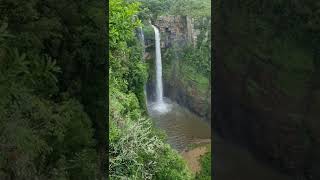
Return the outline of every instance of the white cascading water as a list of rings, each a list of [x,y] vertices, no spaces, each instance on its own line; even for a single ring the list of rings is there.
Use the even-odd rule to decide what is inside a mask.
[[[163,98],[163,91],[162,72],[162,65],[161,58],[160,39],[160,34],[158,28],[152,25],[153,29],[154,27],[155,37],[155,41],[156,59],[156,100],[155,109],[160,112],[167,112],[168,110],[168,108],[166,104],[164,103]]]
[[[162,76],[162,66],[161,57],[160,40],[160,35],[159,31],[156,27],[152,25],[153,29],[154,27],[155,37],[155,41],[156,59],[156,101],[158,104],[163,103],[163,93]]]

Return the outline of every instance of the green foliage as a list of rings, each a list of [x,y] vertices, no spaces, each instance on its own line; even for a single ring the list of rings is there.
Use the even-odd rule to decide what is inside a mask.
[[[173,15],[190,16],[195,18],[202,17],[207,16],[205,17],[210,17],[211,15],[211,1],[207,0],[173,0],[175,1],[169,0],[139,0],[137,1],[141,3],[141,9],[143,9],[139,12],[139,16],[141,19],[148,20],[146,19],[156,20],[158,16],[165,15]],[[132,1],[134,0],[130,0],[130,2]]]
[[[109,6],[110,10],[109,32],[113,34],[109,34],[110,47],[109,60],[110,64],[109,71],[109,79],[110,85],[120,88],[122,91],[126,92],[130,91],[134,93],[137,97],[139,101],[140,106],[145,107],[144,93],[143,95],[144,83],[147,78],[147,72],[146,65],[142,61],[141,52],[142,50],[138,41],[134,36],[133,30],[140,25],[140,20],[136,18],[132,24],[132,19],[138,11],[139,4],[135,3],[127,3],[124,1],[111,1]],[[127,6],[129,8],[123,8],[123,6]]]
[[[144,20],[150,19],[155,20],[158,16],[162,15],[167,14],[169,10],[171,5],[171,1],[169,0],[135,0],[133,1],[137,1],[141,3],[141,11],[140,9],[138,16],[142,19],[146,19]]]
[[[142,55],[141,57],[142,48],[139,42],[135,39],[131,48],[131,52],[130,53],[128,66],[129,70],[126,76],[125,77],[128,81],[128,90],[134,92],[136,95],[139,101],[140,107],[142,107],[142,109],[146,110],[145,103],[144,90],[144,86],[147,79],[148,73],[147,75],[148,70],[146,64],[142,62]]]
[[[185,162],[179,157],[178,153],[171,149],[169,145],[165,144],[163,139],[160,139],[158,135],[156,135],[152,129],[152,125],[149,119],[140,118],[132,122],[127,120],[123,125],[120,131],[112,127],[112,137],[110,140],[110,150],[109,148],[110,162],[109,171],[110,175],[110,179],[120,179],[122,178],[137,179],[190,179],[190,175],[187,170]]]
[[[98,132],[91,127],[96,127],[96,118],[101,122],[105,121],[99,117],[100,112],[95,97],[99,97],[100,93],[91,93],[95,90],[101,92],[101,87],[105,85],[105,80],[101,84],[96,75],[98,65],[104,51],[101,41],[104,17],[102,2],[95,0],[89,2],[84,0],[76,1],[65,1],[57,0],[43,1],[39,0],[25,1],[6,0],[1,2],[0,11],[0,145],[0,179],[91,179],[96,177],[97,171],[97,157],[96,148],[101,142],[99,138],[97,144],[92,135]],[[95,79],[95,86],[87,86],[88,80]]]
[[[203,95],[208,91],[209,85],[209,80],[208,76],[206,76],[202,75],[195,71],[193,67],[187,66],[182,66],[180,70],[180,73],[181,79],[183,82],[185,86],[193,88]]]
[[[9,51],[5,51],[7,55],[2,60],[2,65],[0,68],[1,79],[0,90],[0,126],[1,132],[0,141],[2,152],[0,156],[1,178],[14,177],[18,179],[31,179],[35,178],[54,179],[58,177],[63,177],[67,179],[89,179],[95,176],[96,167],[95,166],[96,156],[94,148],[93,133],[90,120],[79,102],[71,99],[56,103],[43,97],[44,94],[36,95],[38,88],[49,89],[52,85],[56,87],[55,73],[60,69],[48,59],[39,71],[32,65],[32,61],[26,59],[24,54],[20,55],[16,49],[13,54]],[[39,82],[44,78],[49,82],[40,87],[33,82]]]
[[[160,155],[158,160],[158,165],[156,169],[155,179],[159,179],[178,180],[182,180],[186,179],[187,180],[192,178],[191,174],[187,168],[186,163],[180,156],[177,151],[172,150],[170,146],[166,144],[165,144],[162,151],[158,151]]]
[[[183,63],[185,65],[193,67],[194,70],[196,70],[196,72],[205,76],[207,76],[210,74],[211,70],[211,64],[210,49],[207,47],[201,46],[198,48],[194,48],[193,45],[189,45],[184,48]]]
[[[203,17],[205,16],[210,17],[211,15],[211,1],[209,0],[176,0],[172,2],[170,10],[170,14],[175,15],[189,16],[197,18],[198,17]]]
[[[187,89],[191,88],[197,91],[201,97],[202,94],[204,97],[210,87],[209,84],[211,73],[211,61],[210,52],[208,46],[206,46],[208,42],[204,43],[202,41],[203,45],[198,48],[190,44],[185,46],[175,46],[175,45],[171,48],[167,49],[163,54],[163,65],[164,77],[166,80],[171,79],[178,76],[178,80],[183,84],[183,86]]]
[[[147,40],[154,40],[155,39],[154,30],[152,26],[150,25],[144,25],[143,29],[145,38]]]
[[[134,15],[138,12],[139,4],[137,3],[126,3],[125,1],[121,0],[114,0],[109,2],[109,12],[110,12],[109,16],[113,18],[109,18],[109,45],[111,50],[115,48],[120,46],[124,46],[126,42],[126,40],[130,40],[133,36],[134,35],[132,30],[140,24],[140,20],[138,19],[133,19]],[[123,8],[123,7],[127,7],[128,8]]]

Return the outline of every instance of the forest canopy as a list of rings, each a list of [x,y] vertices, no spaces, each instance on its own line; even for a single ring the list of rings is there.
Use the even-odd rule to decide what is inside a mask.
[[[53,0],[49,1],[35,0],[30,1],[14,0],[2,0],[0,7],[0,152],[0,179],[90,179],[98,177],[102,169],[98,159],[104,159],[100,152],[106,142],[105,134],[107,125],[103,113],[105,112],[106,94],[105,82],[99,68],[104,60],[103,31],[104,14],[102,2],[97,0],[91,1],[69,1]],[[95,79],[94,85],[89,79]]]
[[[148,19],[149,18],[154,20],[155,19],[159,16],[164,15],[172,15],[189,16],[194,18],[203,17],[210,17],[211,15],[211,1],[209,0],[126,0],[129,2],[140,2],[141,5],[140,8],[139,14],[140,18],[144,19]]]

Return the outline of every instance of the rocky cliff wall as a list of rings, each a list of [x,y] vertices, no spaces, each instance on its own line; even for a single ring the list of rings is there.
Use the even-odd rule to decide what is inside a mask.
[[[172,47],[173,43],[177,43],[181,45],[185,45],[188,42],[194,43],[196,42],[196,38],[199,33],[194,27],[194,21],[192,18],[185,16],[160,16],[155,22],[155,26],[157,26],[162,34],[161,45],[162,48],[167,48]]]
[[[308,179],[320,179],[320,75],[319,22],[320,4],[314,1],[307,1],[303,3],[298,1],[274,1],[270,0],[252,1],[244,1],[220,0],[215,3],[214,12],[216,12],[214,16],[214,78],[214,124],[215,130],[224,136],[247,145],[254,152],[278,168],[298,177],[302,176]]]

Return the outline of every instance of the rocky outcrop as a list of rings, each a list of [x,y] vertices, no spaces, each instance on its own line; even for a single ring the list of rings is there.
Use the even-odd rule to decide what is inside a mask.
[[[264,158],[278,168],[296,176],[303,176],[309,179],[320,179],[320,83],[319,79],[320,75],[319,32],[319,13],[320,6],[315,1],[303,4],[298,1],[273,1],[265,0],[253,2],[245,1],[220,1],[215,2],[214,31],[214,86],[214,124],[215,130],[225,137],[241,142],[251,148],[259,157]]]
[[[155,25],[160,29],[158,30],[162,33],[161,44],[161,48],[168,48],[172,46],[175,43],[182,45],[186,44],[188,42],[194,43],[196,42],[196,38],[199,33],[199,32],[194,29],[194,23],[192,18],[185,16],[161,16],[155,21]]]

